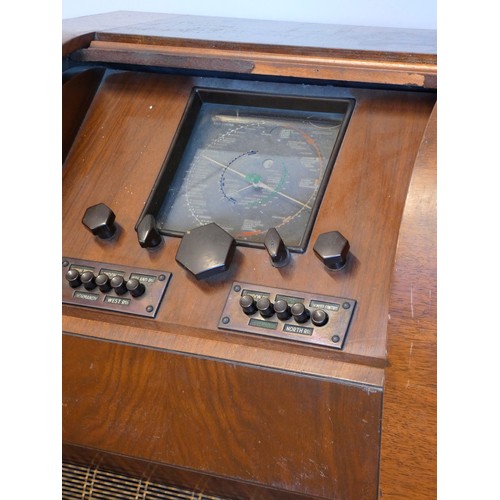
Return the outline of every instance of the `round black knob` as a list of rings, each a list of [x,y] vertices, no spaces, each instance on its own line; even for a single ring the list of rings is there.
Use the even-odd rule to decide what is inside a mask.
[[[291,312],[294,318],[297,323],[303,323],[307,322],[310,316],[310,314],[309,310],[305,307],[303,303],[299,302],[297,302],[291,306]]]
[[[152,248],[158,246],[162,241],[162,237],[158,230],[156,225],[156,221],[153,215],[149,214],[143,217],[137,227],[137,234],[139,243],[141,247],[146,248]]]
[[[94,273],[90,271],[86,271],[82,273],[80,278],[83,285],[86,290],[93,290],[96,286]]]
[[[134,298],[139,297],[143,295],[145,291],[145,285],[135,278],[130,278],[126,283],[126,288]]]
[[[311,315],[311,319],[312,323],[316,326],[323,326],[328,322],[329,318],[328,314],[322,309],[317,309],[313,311]]]
[[[66,279],[68,282],[70,287],[75,288],[79,287],[81,285],[80,272],[75,269],[70,269],[66,274]]]
[[[291,309],[289,305],[285,300],[279,299],[274,304],[274,309],[276,313],[278,318],[283,321],[287,320],[292,316]]]
[[[274,312],[274,308],[273,305],[270,300],[266,297],[262,297],[257,300],[256,305],[262,317],[267,318],[273,316]]]
[[[107,239],[112,237],[116,230],[115,219],[115,215],[109,207],[103,203],[102,203],[89,207],[86,211],[82,220],[82,222],[89,231],[96,236],[102,239]]]
[[[106,293],[110,291],[112,287],[111,286],[109,276],[105,274],[99,274],[95,279],[95,283],[98,287],[101,292]]]
[[[239,303],[242,309],[245,314],[250,315],[254,314],[257,310],[257,308],[254,297],[250,295],[246,294],[240,297]]]
[[[112,277],[110,281],[110,285],[114,290],[117,295],[122,295],[126,293],[127,289],[125,281],[123,277],[119,275],[115,275],[117,276]]]
[[[288,249],[284,243],[278,232],[275,228],[270,228],[266,234],[264,242],[265,247],[271,259],[272,266],[278,268],[283,267],[289,263],[290,259],[290,254]]]
[[[313,249],[318,258],[323,261],[323,262],[328,269],[335,270],[340,270],[345,266],[350,247],[348,240],[338,231],[332,231],[330,232],[319,235]]]

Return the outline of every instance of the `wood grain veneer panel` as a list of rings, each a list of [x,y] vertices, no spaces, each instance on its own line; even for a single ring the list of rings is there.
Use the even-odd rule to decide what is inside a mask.
[[[380,492],[380,498],[398,499],[425,500],[436,498],[437,459],[436,455],[437,409],[436,336],[437,332],[436,219],[436,170],[437,108],[435,108],[424,136],[409,191],[402,223],[391,291],[390,316],[387,347],[389,365],[386,372],[383,419],[382,460]]]
[[[63,441],[67,443],[193,470],[321,498],[340,498],[373,499],[376,495],[378,475],[380,416],[383,392],[361,386],[246,366],[73,336],[63,335]]]
[[[170,271],[173,276],[156,320],[159,330],[165,325],[208,329],[220,334],[216,328],[231,282],[235,280],[356,299],[358,304],[343,353],[326,353],[344,360],[384,360],[389,284],[401,215],[407,187],[422,134],[435,97],[413,93],[338,88],[325,90],[337,96],[356,98],[356,106],[312,232],[311,242],[315,241],[319,234],[335,229],[340,231],[350,240],[353,257],[348,268],[342,273],[328,273],[312,251],[312,242],[304,254],[294,254],[291,265],[280,270],[270,266],[265,250],[238,247],[231,269],[223,275],[204,281],[196,281],[174,262],[180,239],[166,236],[163,247],[150,253],[139,246],[134,228],[175,133],[192,87],[196,85],[229,85],[226,80],[120,72],[111,72],[101,86],[65,164],[63,183],[63,252],[64,256]],[[115,211],[120,228],[118,237],[111,241],[97,241],[80,223],[86,207],[103,201]],[[114,316],[98,316],[113,324]],[[250,89],[256,84],[246,83]]]

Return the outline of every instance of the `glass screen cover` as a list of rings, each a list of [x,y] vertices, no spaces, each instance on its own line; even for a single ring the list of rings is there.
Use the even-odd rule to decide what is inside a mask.
[[[251,95],[239,100],[237,95],[228,100],[222,95],[216,99],[200,102],[187,139],[178,158],[169,182],[156,218],[158,228],[162,233],[178,235],[199,226],[214,222],[228,232],[241,244],[260,247],[269,228],[276,228],[287,247],[303,252],[328,177],[333,164],[333,153],[339,141],[339,136],[346,117],[346,103],[332,105],[333,111],[320,111],[318,103],[311,107],[306,100],[254,97],[255,106],[250,104]]]

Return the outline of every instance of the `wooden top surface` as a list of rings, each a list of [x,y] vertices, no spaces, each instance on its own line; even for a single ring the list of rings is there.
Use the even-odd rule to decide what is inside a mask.
[[[164,38],[182,38],[186,39],[294,47],[395,53],[436,56],[437,50],[436,31],[432,30],[336,25],[247,19],[120,11],[104,14],[63,20],[63,45],[76,36],[92,32],[141,37],[145,39]]]

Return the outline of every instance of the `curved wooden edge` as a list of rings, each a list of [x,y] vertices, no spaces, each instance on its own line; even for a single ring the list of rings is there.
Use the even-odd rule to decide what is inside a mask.
[[[436,236],[437,230],[436,193],[437,110],[437,104],[430,117],[416,161],[401,226],[394,270],[389,312],[388,341],[387,346],[389,366],[386,370],[381,456],[380,499],[405,498],[430,500],[436,498],[437,396],[437,317]]]
[[[209,69],[285,77],[312,78],[321,80],[352,81],[376,84],[407,86],[433,89],[437,87],[437,58],[435,52],[435,32],[431,30],[412,30],[266,21],[196,16],[118,12],[104,15],[72,19],[63,23],[63,57],[79,51],[75,56],[78,61],[102,62],[164,67],[177,67],[180,61],[188,68],[199,70]],[[210,61],[208,69],[205,60]],[[246,54],[242,61],[242,53]]]
[[[67,56],[74,51],[88,46],[92,40],[96,38],[96,32],[110,29],[114,29],[147,22],[157,21],[161,19],[170,19],[178,16],[171,14],[165,14],[123,11],[122,11],[80,17],[62,20],[62,57]]]

